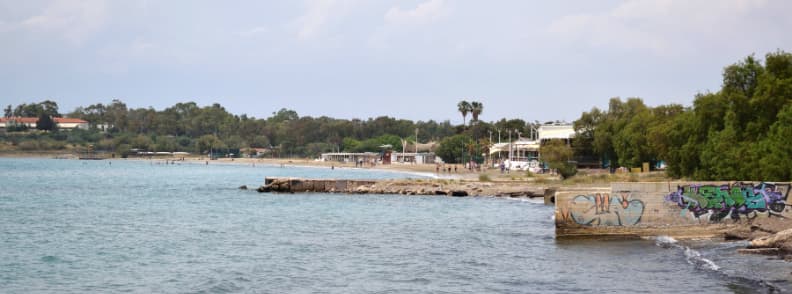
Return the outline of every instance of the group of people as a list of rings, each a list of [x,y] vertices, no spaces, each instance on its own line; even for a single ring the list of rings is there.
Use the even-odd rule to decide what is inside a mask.
[[[436,166],[436,173],[451,173],[453,168],[453,172],[456,173],[458,170],[457,165],[451,165],[447,166],[444,164],[437,163]]]

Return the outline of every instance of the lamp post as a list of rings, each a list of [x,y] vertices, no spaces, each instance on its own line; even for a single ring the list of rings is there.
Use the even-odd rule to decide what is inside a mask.
[[[492,165],[492,161],[491,150],[493,144],[492,141],[492,130],[488,130],[489,134],[489,141],[488,143],[489,145],[487,149],[488,157],[488,164],[491,165]]]
[[[417,147],[418,141],[418,133],[419,129],[417,127],[415,130],[415,152],[417,157],[418,149],[418,145]]]
[[[515,130],[515,131],[517,134],[517,139],[515,140],[520,141],[521,136],[521,132],[519,130]],[[517,153],[517,157],[520,158],[522,157],[519,149],[518,147]]]
[[[512,156],[512,142],[511,137],[512,131],[513,130],[509,129],[509,154],[508,159],[511,166]]]

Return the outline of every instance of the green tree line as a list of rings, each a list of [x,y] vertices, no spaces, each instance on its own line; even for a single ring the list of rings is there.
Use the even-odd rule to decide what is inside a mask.
[[[211,149],[223,149],[272,148],[272,156],[293,157],[313,157],[324,152],[377,152],[382,150],[381,145],[391,145],[395,151],[401,151],[403,142],[414,142],[416,129],[418,130],[418,142],[438,142],[453,136],[463,136],[465,140],[453,142],[464,142],[465,160],[475,155],[481,160],[480,153],[486,151],[491,133],[497,134],[497,129],[502,131],[511,130],[527,134],[532,124],[519,119],[504,119],[491,123],[480,121],[469,126],[452,124],[448,121],[414,121],[384,116],[365,119],[339,119],[323,116],[319,117],[301,116],[294,110],[281,109],[265,119],[232,114],[219,104],[200,106],[193,102],[182,102],[161,110],[150,108],[130,108],[122,100],[113,100],[107,104],[100,103],[78,107],[64,116],[74,118],[80,118],[89,122],[91,129],[44,133],[20,132],[16,134],[9,133],[2,136],[16,146],[25,141],[37,141],[21,144],[28,149],[60,149],[69,144],[79,146],[94,145],[95,149],[125,153],[132,149],[151,151],[182,151],[206,154]],[[38,117],[44,114],[54,117],[61,116],[56,102],[48,100],[41,102],[6,107],[6,116]],[[462,162],[463,155],[445,154],[451,162]],[[476,102],[475,121],[482,112],[484,104]]]
[[[767,53],[763,62],[752,56],[724,68],[722,87],[716,92],[698,94],[690,107],[674,104],[649,107],[639,98],[629,98],[623,101],[619,98],[612,98],[606,110],[596,108],[584,113],[573,123],[577,134],[573,147],[577,156],[596,156],[614,166],[637,167],[643,162],[662,160],[668,164],[668,175],[677,178],[681,177],[703,180],[746,180],[789,181],[792,177],[792,116],[792,54],[781,51]]]

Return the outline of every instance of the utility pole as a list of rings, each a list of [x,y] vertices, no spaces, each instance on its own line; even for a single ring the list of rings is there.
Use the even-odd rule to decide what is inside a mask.
[[[508,158],[511,166],[512,156],[512,144],[511,135],[512,131],[513,130],[509,129],[509,154]]]
[[[415,152],[417,156],[418,150],[418,146],[417,148],[418,142],[418,133],[419,129],[417,127],[415,130]]]
[[[488,130],[489,134],[489,141],[488,143],[489,145],[487,149],[488,157],[489,158],[488,163],[491,167],[492,163],[491,149],[493,145],[492,140],[492,130]]]

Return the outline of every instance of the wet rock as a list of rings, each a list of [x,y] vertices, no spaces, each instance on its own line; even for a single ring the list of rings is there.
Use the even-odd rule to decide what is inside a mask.
[[[434,193],[434,195],[447,195],[448,193],[446,191],[442,190],[435,190]]]
[[[778,248],[757,248],[755,249],[738,249],[737,252],[743,254],[748,254],[767,255],[776,255],[780,252]]]
[[[359,194],[366,194],[370,192],[370,188],[364,185],[362,186],[360,186],[355,189],[355,192]]]
[[[456,197],[464,197],[468,196],[468,192],[464,190],[455,190],[451,191],[450,195]]]
[[[792,229],[786,229],[788,230],[781,231],[775,234],[769,236],[756,239],[750,242],[749,249],[762,248],[777,248],[788,252],[792,252]]]
[[[242,190],[246,190],[249,188],[245,185],[240,186],[238,189]]]

